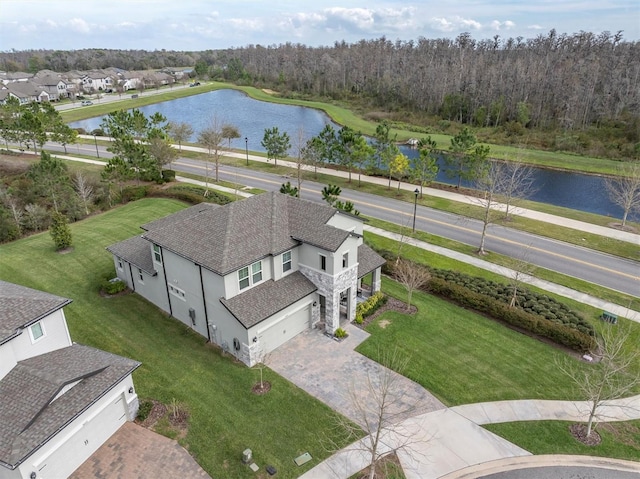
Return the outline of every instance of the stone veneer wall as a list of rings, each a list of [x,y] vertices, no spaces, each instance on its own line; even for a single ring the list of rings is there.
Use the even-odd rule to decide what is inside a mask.
[[[334,276],[328,274],[299,264],[300,272],[318,287],[317,294],[325,296],[326,300],[325,319],[326,331],[333,335],[336,329],[340,326],[340,293],[350,287],[350,309],[348,312],[348,320],[355,318],[355,313],[357,286],[357,265],[342,271]]]

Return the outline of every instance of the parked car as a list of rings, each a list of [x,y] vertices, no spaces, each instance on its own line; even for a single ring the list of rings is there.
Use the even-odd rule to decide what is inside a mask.
[[[189,85],[191,87],[200,86],[200,82],[198,81],[194,82]]]
[[[90,100],[85,100],[81,102],[81,105],[84,106],[88,106],[93,105],[93,102]]]

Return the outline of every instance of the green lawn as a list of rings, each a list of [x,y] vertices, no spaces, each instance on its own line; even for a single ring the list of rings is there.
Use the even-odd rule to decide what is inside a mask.
[[[568,429],[571,423],[562,421],[538,421],[484,425],[485,428],[537,455],[544,454],[557,454],[584,455],[608,457],[637,461],[640,457],[640,420],[626,422],[600,423],[597,427],[597,432],[601,434],[602,442],[596,446],[586,446],[573,438]]]
[[[422,385],[449,406],[478,402],[519,399],[580,399],[575,387],[557,367],[557,360],[565,360],[567,352],[515,331],[495,321],[456,306],[439,298],[417,291],[411,301],[419,309],[415,316],[394,312],[386,312],[367,327],[370,337],[358,347],[358,351],[375,360],[379,359],[380,352],[396,347],[410,359],[405,375]],[[383,278],[383,289],[386,293],[406,301],[406,293],[403,287],[390,279]],[[636,345],[639,328],[635,327],[631,342]],[[580,367],[594,367],[584,362]],[[390,323],[381,327],[380,320]]]
[[[249,369],[205,343],[204,339],[134,294],[108,298],[99,297],[98,291],[101,278],[114,274],[113,262],[105,246],[141,232],[139,225],[181,209],[184,205],[174,200],[144,199],[71,225],[75,249],[67,254],[57,254],[48,232],[0,246],[0,278],[73,299],[73,303],[64,308],[73,340],[141,361],[142,365],[134,374],[137,391],[142,398],[151,397],[167,403],[174,399],[185,403],[191,415],[189,433],[181,442],[212,477],[256,477],[240,460],[242,451],[251,447],[257,463],[263,466],[274,464],[281,478],[294,478],[329,455],[327,437],[344,445],[340,429],[335,428],[335,412],[267,369],[265,376],[272,384],[271,392],[263,396],[252,395],[251,387],[258,378],[258,371]],[[299,469],[293,462],[294,458],[307,451],[314,457],[313,461]]]

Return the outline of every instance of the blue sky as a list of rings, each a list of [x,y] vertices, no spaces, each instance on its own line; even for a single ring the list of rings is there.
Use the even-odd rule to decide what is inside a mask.
[[[496,36],[531,38],[555,28],[560,33],[616,31],[622,30],[625,40],[640,40],[640,2],[636,0],[495,0],[490,2],[483,0],[402,1],[390,0],[349,1],[309,0],[290,1],[282,0],[257,1],[228,0],[0,0],[0,50],[105,48],[130,49],[204,50],[243,46],[250,44],[272,45],[286,42],[301,43],[312,46],[331,45],[336,41],[354,42],[384,35],[391,40],[414,40],[421,36],[428,38],[454,37],[463,32],[469,32],[477,40]]]

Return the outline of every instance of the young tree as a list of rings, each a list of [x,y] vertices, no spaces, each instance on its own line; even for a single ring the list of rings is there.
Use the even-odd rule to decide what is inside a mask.
[[[347,169],[349,174],[348,183],[351,183],[352,179],[352,170],[354,166],[354,162],[353,151],[358,135],[354,130],[347,126],[343,126],[338,132],[336,152],[337,154],[337,163]]]
[[[511,271],[509,278],[511,289],[511,298],[509,303],[509,307],[512,308],[516,306],[520,306],[518,300],[518,295],[521,291],[521,286],[525,279],[529,277],[533,274],[535,267],[529,261],[529,248],[521,256],[509,258],[507,265]]]
[[[303,156],[303,161],[314,169],[314,177],[317,178],[317,173],[318,167],[322,167],[324,164],[324,160],[322,154],[322,144],[321,140],[317,137],[313,137],[308,140],[307,141],[302,154]]]
[[[525,199],[534,193],[535,189],[534,178],[534,172],[533,168],[518,161],[508,161],[502,169],[503,178],[501,182],[502,186],[501,191],[501,195],[505,204],[505,211],[504,218],[508,220],[510,209],[516,199]]]
[[[485,157],[475,160],[475,165],[477,169],[476,176],[476,188],[480,191],[482,195],[478,200],[482,208],[481,220],[482,222],[482,228],[478,254],[482,255],[486,254],[485,247],[486,233],[490,224],[493,223],[498,215],[496,208],[497,204],[497,195],[499,195],[503,188],[502,183],[504,176],[502,171],[504,164],[499,162],[491,161]]]
[[[390,131],[390,127],[386,120],[376,127],[376,132],[374,138],[374,146],[377,162],[377,166],[378,170],[382,165],[390,171],[390,164],[399,152],[398,148],[395,143],[397,135],[391,135]],[[389,180],[389,188],[390,190],[391,175],[390,173]]]
[[[355,446],[368,457],[369,469],[368,479],[375,478],[376,467],[382,457],[389,453],[390,437],[394,438],[394,451],[403,450],[409,453],[411,445],[428,440],[427,435],[417,436],[402,426],[402,420],[415,413],[419,404],[408,401],[404,391],[400,384],[403,374],[409,363],[409,358],[404,356],[397,348],[381,354],[380,366],[372,370],[367,371],[366,386],[366,394],[356,390],[355,386],[350,387],[350,402],[355,410],[357,424],[346,420],[340,420],[340,426],[346,430],[349,437],[357,441]],[[362,429],[366,434],[362,439]]]
[[[79,198],[82,203],[85,213],[88,216],[90,212],[89,207],[94,195],[94,190],[93,185],[90,184],[82,173],[78,171],[73,179],[74,188]]]
[[[412,177],[417,180],[420,186],[420,198],[423,198],[423,188],[425,184],[430,184],[436,177],[439,170],[436,146],[436,142],[429,137],[422,139],[418,142],[419,156],[413,160],[413,165],[411,169]]]
[[[178,157],[178,153],[166,138],[160,137],[155,137],[150,140],[149,145],[149,152],[151,156],[156,162],[160,176],[162,176],[162,170],[167,164],[171,168],[171,163]]]
[[[296,194],[295,196],[299,197],[301,190],[303,179],[303,168],[307,163],[307,143],[305,140],[304,128],[301,126],[298,130],[295,138],[293,147],[294,153],[293,159],[295,164],[297,187],[295,188]]]
[[[230,144],[233,139],[240,138],[240,134],[239,130],[236,126],[228,124],[224,124],[222,127],[222,137],[228,140],[228,147],[230,150]]]
[[[51,139],[56,142],[62,144],[64,148],[65,154],[67,153],[67,144],[72,144],[76,143],[77,139],[77,131],[71,128],[67,125],[63,123],[57,123],[53,126],[53,130],[51,132]]]
[[[33,182],[34,191],[37,195],[50,199],[55,212],[59,212],[61,205],[61,200],[65,198],[72,192],[66,164],[61,160],[50,155],[50,154],[42,150],[40,161],[31,165],[27,175]]]
[[[338,160],[338,149],[339,145],[338,138],[334,129],[330,124],[326,124],[322,131],[317,135],[317,146],[319,147],[322,160],[327,163],[336,163]]]
[[[72,244],[72,236],[70,226],[69,228],[67,217],[56,211],[52,216],[52,222],[50,228],[50,233],[58,251],[70,247]]]
[[[589,437],[598,420],[607,417],[607,411],[617,406],[609,404],[612,400],[624,398],[640,384],[640,376],[634,372],[640,357],[640,352],[630,339],[630,328],[624,328],[620,325],[605,325],[601,335],[597,339],[597,350],[593,354],[601,359],[596,363],[581,367],[572,359],[558,364],[559,368],[574,382],[583,397],[589,405],[586,436]]]
[[[338,200],[339,196],[341,193],[341,188],[337,185],[333,185],[329,184],[323,188],[321,192],[324,201],[325,201],[331,206],[335,206],[335,204]]]
[[[223,141],[222,130],[218,118],[214,116],[211,120],[208,127],[200,131],[198,138],[198,142],[208,150],[210,156],[213,158],[215,166],[215,181],[219,182],[219,172],[220,150]],[[208,195],[208,160],[205,165],[206,167],[206,187],[205,196]]]
[[[37,232],[42,230],[42,229],[46,228],[49,218],[48,211],[44,207],[37,204],[30,203],[25,206],[24,223],[25,227],[29,230]]]
[[[412,293],[421,287],[429,281],[431,277],[428,269],[413,262],[403,259],[399,259],[396,264],[393,271],[395,278],[403,285],[406,290],[408,295],[407,300],[407,310],[410,310]]]
[[[636,161],[621,165],[618,169],[619,176],[606,178],[605,183],[611,201],[623,209],[622,223],[621,226],[625,227],[628,215],[630,212],[635,210],[640,211],[640,161]]]
[[[476,144],[477,142],[475,135],[465,126],[460,132],[451,139],[450,154],[444,156],[446,168],[445,172],[449,178],[457,178],[457,188],[460,187],[462,179],[471,181],[475,179],[476,169],[474,165],[474,151],[477,150]]]
[[[168,127],[169,136],[175,141],[179,144],[179,151],[181,151],[181,147],[182,143],[189,140],[193,134],[193,129],[189,123],[183,122],[169,122]]]
[[[299,197],[299,191],[297,187],[291,185],[289,181],[283,184],[282,184],[279,191],[280,193],[289,195],[293,197]]]
[[[389,189],[391,184],[391,177],[394,176],[397,178],[398,184],[398,193],[399,195],[401,182],[403,176],[406,172],[409,167],[409,160],[407,156],[401,153],[398,153],[389,164]]]
[[[284,158],[291,145],[289,136],[286,132],[280,133],[277,126],[269,129],[265,129],[263,140],[261,141],[261,145],[267,150],[267,158],[274,158],[274,166],[277,166],[277,162],[278,158]]]
[[[358,169],[358,186],[361,187],[361,176],[362,172],[371,162],[375,154],[375,150],[359,132],[354,141],[351,152],[354,164]]]

